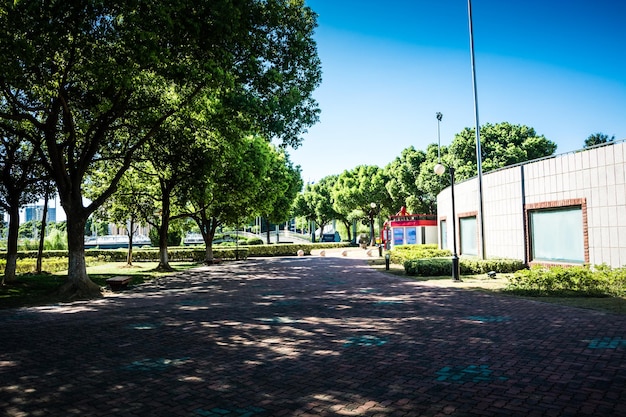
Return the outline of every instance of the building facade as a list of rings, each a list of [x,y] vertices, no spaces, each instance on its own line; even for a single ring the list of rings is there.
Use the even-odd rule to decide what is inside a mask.
[[[483,242],[480,241],[480,231],[478,179],[474,178],[455,185],[456,236],[458,252],[462,256],[483,256],[487,258],[509,258],[522,260],[528,264],[605,264],[615,267],[626,266],[626,142],[619,141],[583,150],[550,157],[485,173],[482,182]],[[452,248],[452,222],[451,188],[446,188],[438,196],[438,240],[441,247]]]

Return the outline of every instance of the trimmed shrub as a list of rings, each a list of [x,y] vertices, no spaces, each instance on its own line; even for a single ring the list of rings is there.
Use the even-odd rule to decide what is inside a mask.
[[[451,252],[448,250],[439,249],[436,244],[428,244],[426,245],[398,245],[389,251],[390,257],[390,262],[398,264],[404,264],[405,261],[412,260],[422,259],[426,258],[447,257],[451,256]]]
[[[460,271],[462,275],[483,274],[492,271],[500,273],[510,273],[525,268],[524,264],[520,260],[502,259],[490,259],[486,260],[474,259],[460,259]],[[408,260],[403,263],[406,275],[414,276],[439,276],[450,275],[452,272],[452,259],[449,257],[432,258]]]
[[[42,254],[42,258],[68,257],[68,253],[67,250],[52,250],[50,251],[44,251]],[[16,255],[17,259],[30,259],[28,258],[36,259],[37,255],[37,250],[30,250],[28,251],[19,251]],[[0,252],[0,259],[6,260],[6,252]]]
[[[201,262],[205,260],[206,252],[204,247],[178,247],[168,248],[168,260],[178,262]],[[116,249],[112,250],[94,249],[85,250],[86,255],[93,256],[104,262],[122,262],[126,261],[127,249]],[[246,259],[248,255],[248,249],[245,247],[222,247],[218,248],[214,247],[213,252],[215,258],[230,259]],[[133,262],[155,262],[159,261],[159,250],[156,248],[133,249]]]
[[[68,266],[68,261],[67,257],[46,257],[42,259],[42,270],[51,273],[67,270]],[[19,258],[16,263],[16,274],[35,273],[36,271],[36,258]],[[0,273],[4,273],[6,266],[6,259],[0,259]],[[95,263],[99,260],[92,257],[86,257],[86,262],[88,266]]]
[[[452,262],[450,258],[430,258],[428,259],[422,259],[408,260],[403,263],[406,274],[412,276],[439,276],[450,275],[452,271]]]
[[[517,294],[535,296],[591,296],[595,297],[608,296],[626,296],[626,268],[613,269],[605,265],[600,265],[593,269],[588,266],[554,266],[550,267],[540,266],[534,266],[528,270],[517,271],[510,279],[506,290]]]
[[[523,261],[514,259],[486,259],[460,258],[460,270],[461,274],[483,274],[492,271],[499,273],[512,273],[526,268]]]
[[[407,275],[418,276],[438,276],[451,274],[452,270],[451,251],[438,249],[437,245],[430,244],[428,245],[408,245],[396,246],[390,252],[390,260],[394,263],[399,263],[403,265]],[[489,259],[485,260],[470,258],[460,258],[459,262],[461,274],[483,274],[492,271],[500,273],[511,273],[526,267],[521,260],[507,259]]]

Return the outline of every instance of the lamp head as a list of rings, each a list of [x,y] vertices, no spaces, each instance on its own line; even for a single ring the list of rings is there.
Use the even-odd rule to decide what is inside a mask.
[[[377,208],[376,207],[376,203],[372,202],[371,204],[370,202],[370,207],[373,209]]]
[[[434,170],[435,174],[440,176],[444,174],[446,170],[446,167],[440,163],[438,163],[434,166]]]

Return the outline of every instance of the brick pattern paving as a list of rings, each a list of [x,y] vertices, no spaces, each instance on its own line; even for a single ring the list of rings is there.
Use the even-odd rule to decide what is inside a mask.
[[[368,269],[363,260],[313,256],[309,257],[258,259],[205,267],[107,296],[101,300],[33,308],[0,310],[0,414],[13,417],[38,416],[248,416],[626,416],[626,317],[456,289],[431,287]]]

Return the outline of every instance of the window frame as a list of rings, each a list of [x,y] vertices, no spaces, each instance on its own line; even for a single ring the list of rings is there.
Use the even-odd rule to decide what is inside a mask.
[[[526,247],[526,253],[529,264],[554,264],[579,265],[589,263],[588,225],[587,218],[587,208],[586,199],[571,199],[564,200],[544,202],[525,205],[526,235],[525,241]],[[583,260],[563,259],[554,259],[534,258],[532,214],[537,212],[544,211],[564,211],[573,209],[580,209],[582,223],[581,228],[582,234],[583,256]]]

